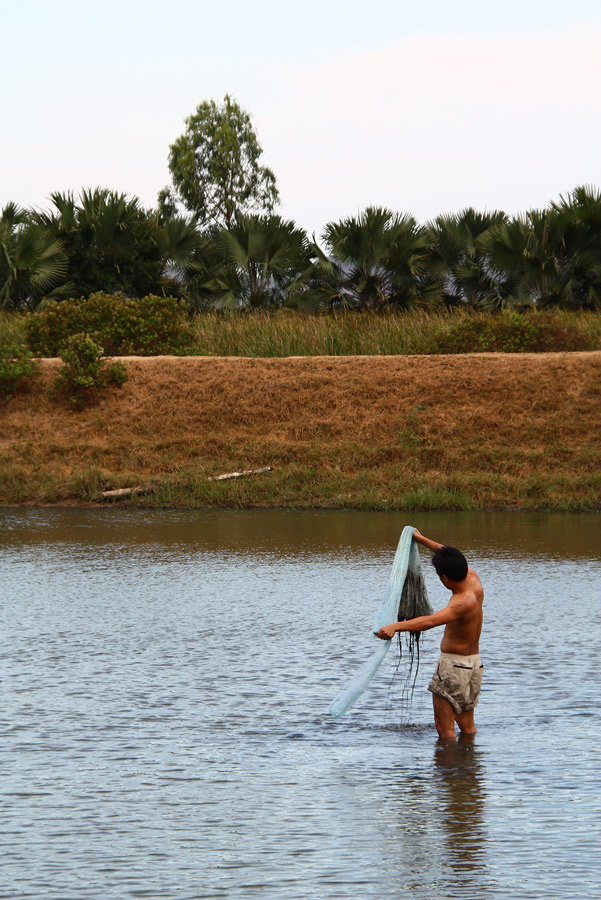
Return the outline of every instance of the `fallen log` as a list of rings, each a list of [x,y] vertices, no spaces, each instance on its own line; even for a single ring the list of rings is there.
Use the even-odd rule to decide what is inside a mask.
[[[239,478],[251,475],[263,474],[272,471],[272,467],[268,466],[252,470],[247,470],[228,473],[216,476],[209,476],[209,480],[213,480],[218,481]]]
[[[110,490],[101,492],[100,496],[103,498],[112,499],[118,499],[129,496],[145,493],[148,489],[141,486],[126,488]]]

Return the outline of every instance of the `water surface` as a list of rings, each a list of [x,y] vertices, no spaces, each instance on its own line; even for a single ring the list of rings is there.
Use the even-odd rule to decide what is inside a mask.
[[[0,834],[3,874],[0,897],[118,900],[125,897],[178,898],[357,898],[585,900],[599,895],[598,618],[601,591],[600,516],[492,513],[400,514],[344,512],[51,510],[0,510],[2,728]],[[404,662],[397,668],[392,650],[368,693],[339,721],[328,716],[328,704],[373,649],[368,630],[387,581],[398,536],[409,521],[431,537],[459,545],[481,575],[486,590],[486,616],[481,651],[486,670],[475,741],[444,748],[436,740],[427,685],[436,660],[440,633],[425,634],[412,706],[407,703]],[[426,567],[433,606],[444,606],[448,595]]]

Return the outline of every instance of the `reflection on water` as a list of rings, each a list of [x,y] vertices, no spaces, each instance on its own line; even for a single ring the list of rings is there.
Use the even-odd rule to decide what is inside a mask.
[[[439,743],[434,753],[435,775],[435,785],[440,798],[440,813],[445,835],[446,860],[457,879],[472,880],[486,871],[486,848],[488,840],[485,822],[484,762],[482,752],[472,736],[461,735],[455,743]]]
[[[389,554],[408,520],[425,533],[445,536],[457,546],[499,558],[598,558],[600,551],[601,514],[523,513],[471,512],[459,513],[437,512],[403,513],[328,511],[309,511],[305,512],[252,510],[166,511],[125,510],[114,508],[109,510],[50,509],[30,510],[25,517],[21,511],[2,510],[3,544],[22,546],[57,541],[92,549],[96,546],[111,546],[117,552],[152,545],[181,550],[212,549],[222,552],[261,554],[272,552],[279,556],[303,553],[378,552]]]
[[[598,654],[596,636],[600,594],[599,517],[501,514],[416,514],[410,518],[423,532],[461,546],[484,579],[487,613],[482,648],[486,669],[475,740],[438,744],[426,687],[439,652],[435,633],[425,634],[412,710],[403,709],[404,665],[395,676],[394,652],[366,695],[346,717],[336,721],[326,714],[330,700],[371,651],[369,626],[385,585],[403,520],[400,514],[232,512],[153,512],[113,510],[0,510],[0,576],[4,591],[0,615],[0,674],[2,678],[0,847],[4,877],[0,897],[121,900],[130,896],[182,898],[366,898],[584,900],[598,895]],[[440,607],[447,596],[425,567],[432,603]]]

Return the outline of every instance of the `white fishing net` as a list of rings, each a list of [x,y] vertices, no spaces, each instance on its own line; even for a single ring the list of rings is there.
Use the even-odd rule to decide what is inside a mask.
[[[374,636],[381,628],[393,622],[431,614],[433,610],[429,602],[421,569],[421,563],[418,547],[413,537],[414,526],[406,526],[401,535],[395,556],[387,589],[376,615],[372,631],[371,640],[377,642],[378,648],[359,670],[346,689],[333,700],[330,706],[330,713],[336,717],[342,716],[355,702],[368,686],[389,650],[392,641],[384,641]]]

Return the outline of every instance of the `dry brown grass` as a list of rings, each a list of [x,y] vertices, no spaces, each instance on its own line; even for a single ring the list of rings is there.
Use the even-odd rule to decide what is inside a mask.
[[[601,508],[601,351],[583,353],[549,354],[381,357],[315,357],[271,359],[151,357],[127,359],[130,376],[124,387],[102,392],[96,404],[78,413],[48,391],[59,362],[42,361],[43,377],[31,392],[2,402],[0,441],[0,503],[91,501],[99,489],[147,483],[154,491],[136,503],[202,506],[338,506],[382,508],[506,507],[525,508],[590,509]],[[268,465],[275,467],[272,474],[231,482],[209,482],[207,475]]]

